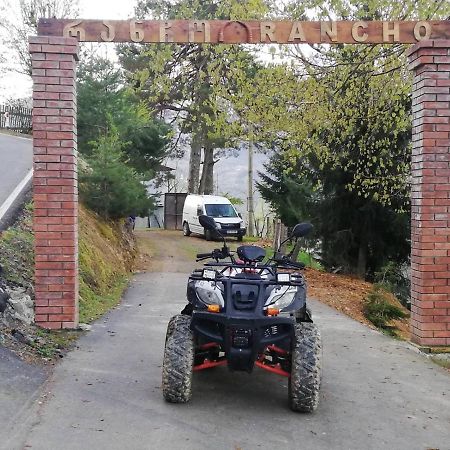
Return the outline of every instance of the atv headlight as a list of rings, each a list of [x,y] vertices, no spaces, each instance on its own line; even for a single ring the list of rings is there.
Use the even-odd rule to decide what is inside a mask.
[[[288,307],[294,302],[297,291],[297,287],[293,286],[281,286],[277,285],[271,292],[265,303],[265,307],[277,308],[281,310]]]
[[[222,291],[216,282],[203,280],[195,281],[194,287],[197,295],[200,300],[206,305],[217,304],[224,308],[224,299],[222,293]]]

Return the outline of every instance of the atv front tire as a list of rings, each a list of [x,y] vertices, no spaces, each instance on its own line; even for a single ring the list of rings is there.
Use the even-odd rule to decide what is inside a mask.
[[[173,403],[185,403],[190,400],[192,393],[192,380],[194,357],[194,342],[192,332],[190,328],[191,317],[179,314],[173,317],[169,322],[164,353],[162,377],[162,385],[163,395],[166,401]]]
[[[291,375],[288,386],[288,392],[290,408],[294,411],[303,412],[312,412],[317,408],[319,401],[319,394],[321,379],[321,361],[322,351],[320,334],[316,325],[312,323],[304,322],[302,323],[297,323],[295,327],[295,338],[292,350]]]

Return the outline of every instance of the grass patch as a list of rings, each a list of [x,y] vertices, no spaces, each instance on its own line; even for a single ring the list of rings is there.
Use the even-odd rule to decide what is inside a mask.
[[[0,265],[2,269],[2,278],[7,282],[22,286],[27,287],[33,282],[34,276],[34,236],[32,230],[32,203],[26,205],[20,219],[12,226],[0,234]]]
[[[62,330],[60,331],[48,330],[36,328],[35,333],[35,342],[31,345],[40,356],[51,359],[69,348],[79,336],[79,332]]]
[[[306,267],[309,267],[317,270],[322,271],[324,270],[323,266],[308,253],[304,251],[301,251],[298,256],[297,261],[297,262],[301,262],[305,264]],[[266,255],[265,259],[266,261],[274,256],[274,251],[272,247],[268,247],[270,248],[266,248]],[[293,248],[288,246],[286,249],[286,253],[290,253],[288,252]]]
[[[125,232],[121,222],[106,222],[98,216],[85,208],[81,207],[80,212],[79,269],[80,279],[79,312],[81,322],[87,323],[96,319],[118,303],[127,284],[135,253],[134,240]]]
[[[245,236],[244,235],[243,240],[244,243],[249,242],[253,243],[256,242],[260,241],[261,239],[260,237],[250,236]]]
[[[79,317],[81,323],[88,323],[100,317],[110,309],[118,304],[125,289],[128,283],[128,278],[124,276],[116,280],[116,284],[110,288],[106,294],[98,294],[94,292],[94,290],[81,279],[80,282],[79,309],[80,313]]]
[[[391,320],[404,318],[408,317],[408,314],[404,312],[402,308],[392,303],[392,301],[388,298],[388,294],[382,289],[379,286],[375,285],[372,290],[367,296],[364,303],[363,310],[364,316],[377,327],[382,329],[389,334],[395,335],[395,331],[388,324]]]
[[[446,369],[450,370],[450,358],[445,358],[431,357],[431,360],[438,365]]]

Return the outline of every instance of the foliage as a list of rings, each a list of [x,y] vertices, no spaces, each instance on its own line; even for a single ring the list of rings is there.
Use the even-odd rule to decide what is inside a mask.
[[[160,166],[162,160],[166,155],[166,147],[168,140],[169,127],[162,122],[152,117],[147,107],[134,96],[131,89],[127,87],[121,71],[109,60],[91,55],[86,55],[81,64],[78,73],[78,145],[81,154],[91,155],[96,141],[103,135],[107,134],[111,127],[115,128],[123,144],[122,149],[127,156],[126,162],[140,173],[145,173],[148,179],[154,177]]]
[[[21,286],[28,287],[33,283],[34,277],[34,237],[32,231],[32,204],[28,203],[25,208],[22,215],[16,223],[0,234],[0,276],[6,281]]]
[[[251,74],[254,66],[254,59],[249,50],[242,46],[195,44],[175,45],[162,44],[144,46],[122,45],[119,53],[121,62],[139,97],[162,114],[168,120],[177,125],[178,134],[173,146],[177,146],[182,136],[187,134],[191,136],[191,148],[188,190],[193,193],[211,193],[213,184],[213,169],[218,149],[237,148],[240,136],[232,128],[227,126],[230,120],[229,93],[236,90],[237,85],[236,81]],[[202,1],[179,0],[174,2],[165,0],[149,1],[143,0],[138,3],[136,14],[138,18],[174,19],[178,18],[191,19],[259,18],[268,12],[268,5],[263,1],[240,2],[235,0],[220,2],[214,0]],[[201,183],[199,177],[202,151],[204,160]]]
[[[80,211],[79,246],[79,262],[80,290],[79,301],[81,322],[89,322],[97,318],[113,306],[117,304],[126,285],[135,253],[133,239],[125,232],[122,222],[105,221],[90,211],[82,207]]]
[[[28,37],[37,35],[37,26],[39,18],[49,17],[62,18],[74,18],[78,16],[78,0],[5,0],[0,6],[0,30],[3,36],[0,41],[11,53],[11,57],[2,62],[6,65],[8,69],[24,74],[31,75],[31,62],[28,45]]]
[[[86,158],[89,167],[84,170],[80,177],[80,196],[85,205],[97,212],[103,217],[115,219],[132,215],[139,215],[146,216],[153,206],[153,202],[148,196],[145,186],[143,177],[127,164],[122,142],[117,131],[113,128],[108,134],[100,137],[93,145],[92,155]]]
[[[223,193],[222,196],[226,198],[234,205],[243,205],[244,203],[242,199],[237,197],[235,197],[228,193]]]
[[[376,326],[380,328],[385,328],[390,320],[404,318],[408,316],[400,307],[393,304],[387,297],[385,291],[374,285],[374,288],[368,295],[365,301],[363,312],[366,318],[372,322]]]
[[[253,86],[246,81],[245,90],[251,91],[248,110],[246,97],[237,100],[240,115],[245,115],[256,123],[256,133],[278,154],[272,157],[259,187],[263,195],[288,225],[305,218],[313,221],[317,238],[321,238],[325,262],[330,266],[340,266],[349,271],[371,277],[390,259],[398,263],[405,261],[409,250],[409,208],[411,108],[410,99],[411,80],[406,68],[405,45],[360,46],[348,45],[331,46],[315,45],[308,54],[299,46],[281,49],[282,55],[289,55],[289,62],[269,65],[259,71]],[[406,2],[399,4],[384,2],[370,2],[362,8],[353,1],[338,0],[319,2],[314,0],[300,3],[288,2],[278,12],[299,19],[351,19],[356,20],[385,19],[445,16],[450,6],[438,10],[438,2]],[[260,90],[265,96],[257,96]]]
[[[397,299],[406,307],[410,306],[410,292],[411,284],[410,279],[406,271],[406,267],[393,261],[390,261],[382,267],[379,272],[375,273],[374,281],[386,290],[396,296]]]

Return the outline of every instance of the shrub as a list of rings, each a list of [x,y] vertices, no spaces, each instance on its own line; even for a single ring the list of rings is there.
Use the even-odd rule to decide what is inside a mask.
[[[106,135],[101,137],[93,144],[94,148],[91,156],[87,158],[88,167],[84,169],[80,177],[80,196],[83,203],[103,217],[115,219],[131,215],[140,216],[146,216],[153,207],[153,202],[148,196],[142,177],[133,168],[128,165],[122,149],[125,144],[121,142],[117,132],[114,128]]]
[[[387,294],[379,286],[374,286],[373,290],[366,296],[363,312],[366,318],[376,326],[379,328],[386,328],[389,321],[395,319],[405,318],[407,315],[400,307],[395,305],[387,298]]]
[[[375,277],[374,281],[388,291],[395,295],[402,305],[406,307],[410,307],[410,289],[411,287],[410,282],[405,265],[399,264],[393,261],[390,261],[382,267],[380,271],[375,273]]]

